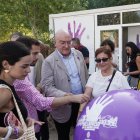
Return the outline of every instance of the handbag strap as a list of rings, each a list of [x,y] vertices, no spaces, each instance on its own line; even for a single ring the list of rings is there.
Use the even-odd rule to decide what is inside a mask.
[[[117,70],[114,70],[111,78],[108,86],[106,90],[106,92],[107,92],[113,79],[115,75],[116,71]]]
[[[27,127],[22,115],[18,105],[14,95],[11,89],[10,88],[9,86],[8,88],[8,86],[4,84],[0,84],[0,88],[6,88],[10,90],[11,91],[13,99],[17,112],[23,128],[25,131],[27,128]]]

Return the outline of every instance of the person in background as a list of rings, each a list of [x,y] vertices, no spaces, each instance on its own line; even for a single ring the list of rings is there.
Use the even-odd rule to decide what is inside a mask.
[[[44,58],[44,57],[42,56],[46,54],[47,53],[47,49],[41,41],[39,41],[38,45],[40,45],[40,47],[41,51],[42,52],[37,54],[37,62],[36,62],[30,66],[31,72],[29,74],[29,78],[31,83],[35,86],[37,90],[39,90],[40,93],[42,93],[42,90],[40,82],[41,78],[41,69]],[[41,139],[44,140],[50,139],[49,138],[49,133],[48,126],[47,117],[49,114],[46,110],[44,111],[37,111],[38,117],[40,122],[41,121],[45,123],[40,126],[41,127],[40,130]],[[11,39],[12,41],[16,41],[19,38],[24,36],[19,32],[16,32],[12,34]],[[25,42],[27,43],[24,42],[27,46],[32,44],[34,42],[28,41]],[[43,53],[43,55],[42,54],[40,54]]]
[[[34,81],[33,83],[37,90],[39,90],[40,93],[43,94],[41,84],[40,85],[41,77],[41,72],[42,64],[44,60],[44,59],[48,54],[48,46],[46,46],[43,42],[39,41],[40,43],[40,53],[38,55],[38,59],[34,67]],[[37,112],[39,120],[45,122],[41,127],[40,130],[41,140],[45,140],[49,139],[49,134],[48,125],[48,121],[47,119],[49,115],[49,112],[47,110],[41,111],[38,110]]]
[[[42,64],[44,60],[44,58],[46,58],[50,52],[50,47],[46,44],[42,43],[44,42],[39,41],[40,43],[40,51],[37,63],[35,65],[35,85],[36,87],[40,92],[42,94],[45,96],[42,91],[42,88],[40,83],[41,79],[41,72]],[[49,123],[48,125],[48,122],[49,112],[46,110],[42,111],[37,111],[38,113],[39,120],[45,122],[41,127],[40,131],[41,139],[42,140],[47,140],[47,137],[49,140],[49,133],[47,133]]]
[[[95,61],[99,70],[99,71],[94,72],[89,78],[87,83],[86,86],[84,94],[88,96],[90,97],[88,98],[96,98],[108,91],[115,90],[126,89],[130,89],[130,87],[125,76],[120,72],[118,71],[115,73],[114,68],[112,64],[112,54],[110,50],[103,47],[99,48],[98,48],[95,53]],[[86,105],[88,102],[81,104],[79,111],[79,115],[83,110],[83,109]],[[111,84],[110,82],[111,78],[114,72],[114,78],[112,80]],[[110,83],[110,87],[108,88],[109,83]]]
[[[45,110],[52,111],[52,109],[62,105],[67,104],[72,102],[76,102],[80,103],[81,102],[85,102],[87,99],[87,97],[82,95],[71,95],[63,97],[56,98],[54,97],[45,97],[41,94],[40,93],[32,83],[30,77],[34,78],[33,77],[27,74],[24,80],[16,80],[14,83],[15,88],[18,95],[25,105],[28,111],[29,116],[35,119],[35,120],[39,120],[38,117],[37,110],[41,111]],[[32,62],[30,65],[30,66],[34,66],[36,64],[40,50],[40,43],[36,40],[32,38],[25,36],[17,39],[18,42],[25,44],[28,49],[30,49],[32,57]],[[40,127],[39,125],[35,125],[35,130],[37,139],[40,140]],[[48,133],[47,131],[46,129],[46,133]],[[48,139],[47,137],[46,140]]]
[[[14,81],[17,79],[23,80],[27,75],[30,71],[30,68],[29,68],[31,61],[32,63],[32,58],[30,54],[30,50],[24,45],[22,43],[10,41],[9,42],[5,42],[0,44],[0,137],[5,137],[4,139],[9,140],[7,139],[13,138],[15,139],[20,137],[23,133],[23,129],[21,126],[21,125],[14,126],[12,123],[13,127],[8,124],[8,121],[10,124],[10,120],[7,118],[9,118],[11,113],[13,113],[15,117],[14,116],[15,119],[19,118],[17,112],[13,99],[11,92],[12,91],[14,95],[21,112],[25,122],[27,122],[30,120],[26,117],[28,117],[28,114],[26,108],[17,95],[17,94],[13,85]],[[5,84],[8,88],[4,87]]]
[[[71,45],[72,47],[80,51],[83,55],[87,68],[88,70],[89,68],[89,52],[87,48],[81,44],[79,38],[72,38]]]
[[[24,35],[20,32],[14,32],[10,37],[11,42],[12,41],[15,41],[20,37]]]
[[[56,50],[45,59],[43,63],[42,68],[41,84],[45,95],[48,96],[52,97],[53,96],[57,98],[60,97],[66,97],[69,95],[84,95],[80,93],[83,93],[86,82],[88,78],[88,74],[86,65],[82,53],[77,50],[72,50],[71,47],[71,36],[66,32],[62,30],[59,30],[55,35],[55,44]],[[64,106],[62,106],[56,109],[51,112],[50,113],[54,121],[56,129],[57,129],[58,136],[58,140],[69,140],[69,136],[71,125],[75,126],[79,108],[79,104],[77,104],[71,103],[73,104],[68,104]]]
[[[44,58],[46,58],[48,54],[48,49],[49,47],[45,44],[43,42],[39,41],[40,45],[40,53],[38,55],[38,59],[34,67],[35,70],[34,75],[35,76],[34,80],[35,80],[34,84],[37,89],[41,92],[42,88],[41,87],[40,80],[41,82],[41,72],[42,64],[44,60]]]
[[[105,39],[107,40],[102,41],[100,46],[103,47],[104,47],[110,50],[112,54],[112,59],[113,57],[112,63],[113,67],[118,69],[119,64],[118,61],[118,57],[116,53],[115,55],[115,44],[113,43],[114,42],[109,39]]]
[[[41,41],[40,48],[40,52],[43,56],[45,58],[48,56],[49,52],[49,45],[45,44],[42,42]]]
[[[127,69],[128,67],[128,72],[124,72],[125,77],[126,76],[129,76],[129,83],[131,87],[137,87],[138,81],[140,77],[140,51],[136,45],[135,43],[131,42],[127,42],[125,46],[126,46],[126,52],[129,59],[130,57],[130,61],[126,64]]]

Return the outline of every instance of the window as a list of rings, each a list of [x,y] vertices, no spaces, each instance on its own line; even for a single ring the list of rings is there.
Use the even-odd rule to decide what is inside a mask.
[[[120,23],[120,13],[112,13],[114,14],[109,14],[99,15],[97,16],[98,26],[111,25],[121,24]]]
[[[123,24],[134,23],[140,23],[140,11],[132,11],[130,12],[123,12],[122,16],[123,18],[122,22],[123,20]]]

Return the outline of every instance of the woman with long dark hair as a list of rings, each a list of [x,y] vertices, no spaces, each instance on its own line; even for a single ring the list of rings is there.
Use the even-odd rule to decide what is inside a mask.
[[[129,71],[124,73],[125,76],[129,76],[128,79],[129,79],[129,83],[131,87],[137,87],[138,81],[138,80],[140,77],[140,51],[138,47],[137,47],[135,43],[131,42],[127,42],[125,46],[126,46],[126,52],[129,59],[128,63],[126,65],[128,69],[128,70]]]
[[[10,42],[1,43],[0,46],[0,140],[2,136],[3,138],[4,136],[4,140],[7,140],[11,138],[19,138],[23,133],[23,129],[18,121],[18,115],[13,99],[11,91],[12,91],[19,107],[25,122],[26,122],[28,114],[27,115],[27,111],[24,105],[18,97],[14,88],[13,83],[16,79],[24,79],[29,72],[30,72],[30,68],[29,67],[32,60],[30,53],[30,52],[27,47],[26,47],[22,44],[18,42],[8,41]],[[17,124],[19,125],[12,123],[10,118],[13,118],[17,120],[15,121],[19,123]],[[8,87],[9,89],[5,88]]]

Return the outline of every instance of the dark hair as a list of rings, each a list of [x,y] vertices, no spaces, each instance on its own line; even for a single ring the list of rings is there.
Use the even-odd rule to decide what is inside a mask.
[[[4,68],[3,69],[2,62],[5,60],[7,60],[10,65],[13,65],[17,62],[23,57],[29,55],[30,55],[30,50],[23,44],[19,42],[15,41],[10,41],[2,43],[0,45],[0,74],[1,72]]]
[[[44,57],[45,58],[48,56],[49,52],[49,46],[46,44],[41,43],[40,46],[40,52]]]
[[[130,59],[135,59],[136,58],[138,53],[140,53],[140,51],[138,47],[137,47],[135,43],[131,42],[127,42],[125,46],[128,47],[130,47],[132,52],[130,56],[132,58]],[[128,54],[127,53],[127,55],[128,55]]]
[[[72,40],[71,41],[76,43],[76,44],[80,45],[80,41],[79,38],[72,38]]]
[[[32,49],[32,45],[35,45],[40,46],[40,42],[39,41],[34,39],[27,36],[21,36],[23,37],[19,37],[16,41],[20,42],[26,45],[27,48],[31,50]]]
[[[114,42],[109,39],[105,39],[107,40],[102,41],[101,46],[106,46],[107,44],[110,48],[112,53],[113,51],[114,53],[115,48],[115,44],[113,43]]]
[[[106,47],[102,47],[98,48],[95,52],[95,56],[96,58],[98,54],[102,53],[106,54],[110,59],[112,56],[112,54],[110,50],[105,48]]]

